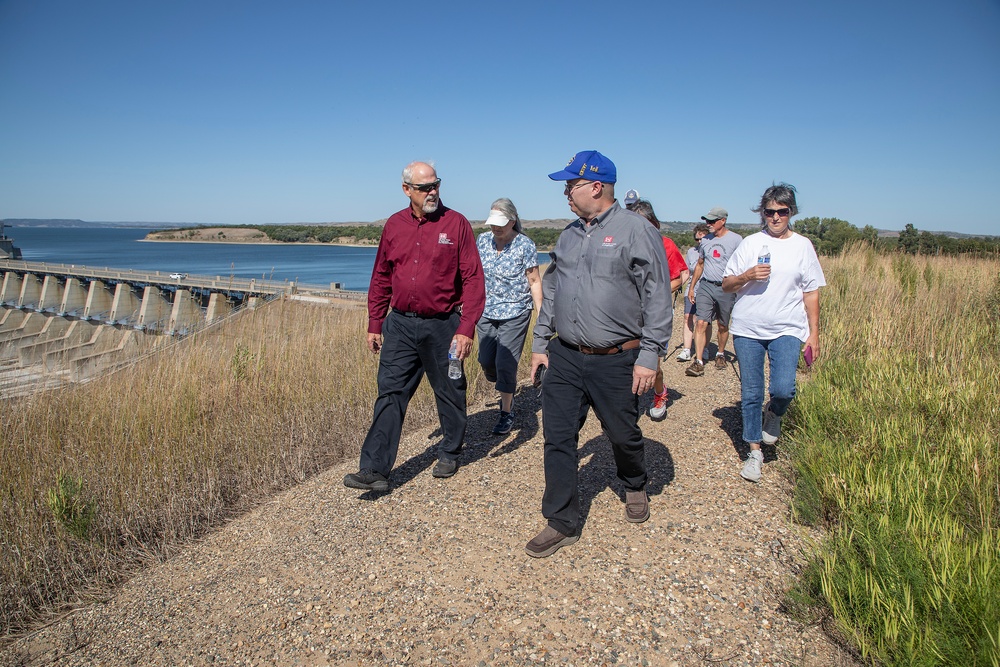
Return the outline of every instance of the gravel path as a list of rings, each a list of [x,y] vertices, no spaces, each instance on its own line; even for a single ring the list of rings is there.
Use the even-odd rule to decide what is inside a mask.
[[[609,445],[592,413],[581,435],[581,487],[586,521],[580,541],[543,560],[524,555],[523,545],[541,528],[542,450],[539,406],[535,389],[523,386],[516,399],[517,423],[509,437],[491,436],[497,403],[470,405],[470,426],[461,468],[455,477],[442,481],[431,477],[436,436],[430,428],[405,433],[390,493],[374,496],[343,488],[342,477],[357,467],[353,459],[279,496],[165,561],[141,571],[104,603],[90,605],[0,651],[0,663],[22,665],[709,665],[854,665],[817,627],[803,627],[779,611],[781,593],[800,564],[808,533],[789,521],[789,486],[773,447],[768,453],[761,484],[747,484],[739,476],[742,455],[733,441],[740,431],[737,366],[720,371],[709,365],[703,378],[686,378],[683,365],[670,359],[664,368],[673,401],[665,422],[642,417],[650,475],[651,520],[639,525],[624,521],[623,489],[616,478]]]

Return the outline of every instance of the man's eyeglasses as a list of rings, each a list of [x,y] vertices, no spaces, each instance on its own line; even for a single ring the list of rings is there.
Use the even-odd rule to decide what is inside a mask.
[[[788,217],[790,214],[790,208],[786,207],[785,208],[775,209],[765,208],[763,212],[766,218],[773,218],[774,215],[777,215],[782,218]]]
[[[594,181],[588,181],[584,180],[579,182],[572,186],[567,183],[564,189],[564,195],[569,196],[573,191],[582,186],[594,183]]]
[[[435,179],[437,180],[428,183],[418,184],[406,183],[406,185],[419,191],[424,193],[428,193],[434,190],[440,189],[441,179]]]

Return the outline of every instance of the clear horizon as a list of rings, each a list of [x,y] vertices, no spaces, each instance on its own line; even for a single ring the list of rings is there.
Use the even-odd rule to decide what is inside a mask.
[[[652,202],[661,220],[694,221],[714,206],[727,207],[733,224],[753,224],[752,208],[766,186],[782,180],[799,188],[800,217],[841,218],[856,226],[901,231],[908,222],[924,232],[1000,235],[1000,213],[992,200],[1000,179],[1000,76],[1000,3],[986,0],[947,5],[923,1],[820,5],[771,1],[758,6],[729,0],[707,6],[638,2],[610,10],[603,4],[506,3],[503,7],[443,2],[423,9],[411,3],[340,4],[178,0],[161,6],[112,0],[7,0],[0,4],[0,218],[69,219],[200,224],[283,224],[381,220],[407,205],[399,186],[401,168],[413,160],[433,160],[443,181],[441,201],[472,219],[484,219],[494,198],[510,196],[526,220],[571,218],[561,187],[547,178],[579,150],[598,149],[618,165],[618,200],[632,187]]]

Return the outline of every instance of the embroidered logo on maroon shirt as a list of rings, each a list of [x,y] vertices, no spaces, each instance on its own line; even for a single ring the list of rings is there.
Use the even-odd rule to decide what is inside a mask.
[[[448,238],[447,233],[440,233],[438,241],[439,244],[447,244],[449,245],[454,243]]]

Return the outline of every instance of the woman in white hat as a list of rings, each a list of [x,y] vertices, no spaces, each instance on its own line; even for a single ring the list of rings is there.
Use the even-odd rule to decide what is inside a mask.
[[[514,423],[513,396],[517,381],[517,370],[530,322],[532,306],[537,310],[541,308],[542,296],[541,279],[537,262],[537,250],[533,241],[521,232],[521,225],[515,205],[508,198],[500,198],[493,202],[487,222],[491,229],[478,236],[477,244],[485,276],[486,290],[486,307],[477,327],[479,342],[478,360],[487,379],[494,383],[501,398],[499,416],[492,433],[500,435],[509,433]]]

